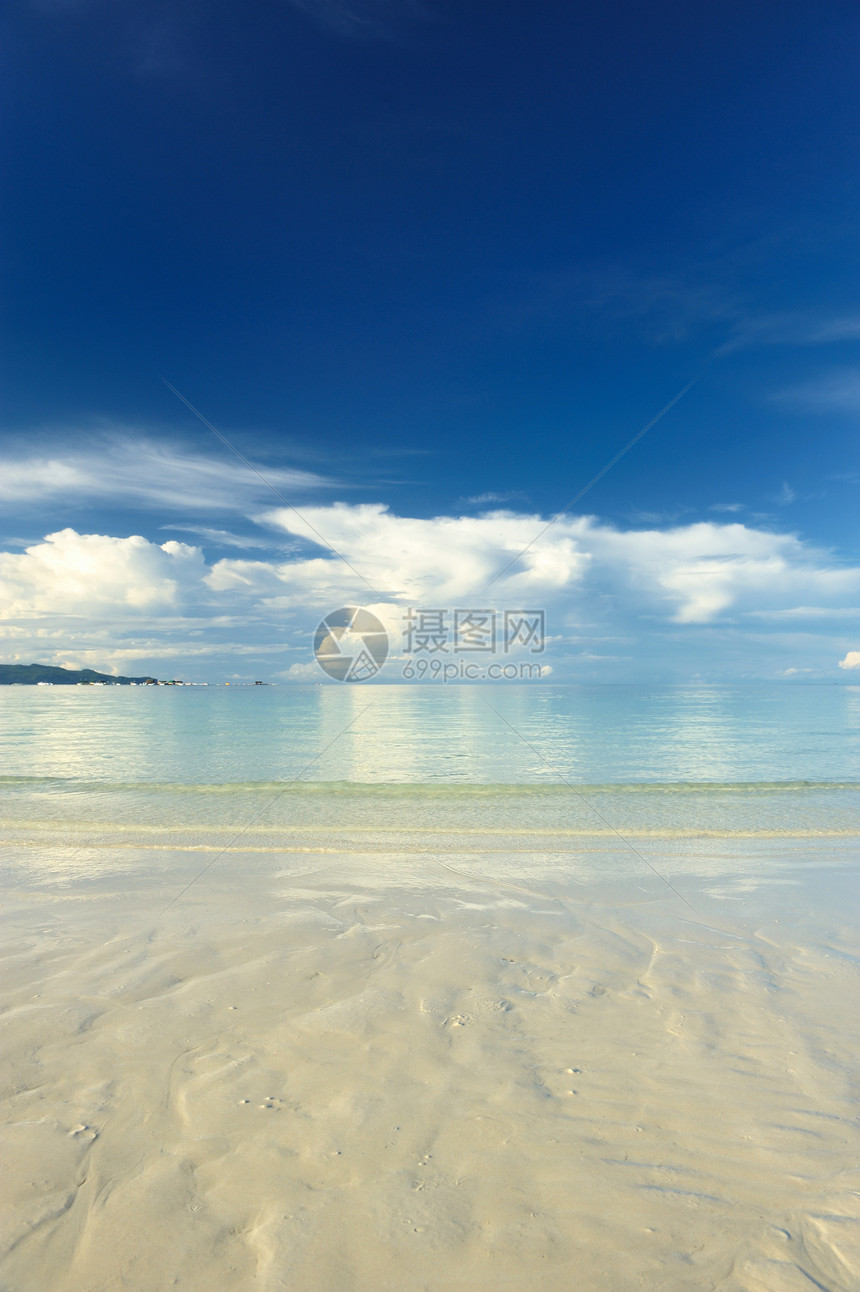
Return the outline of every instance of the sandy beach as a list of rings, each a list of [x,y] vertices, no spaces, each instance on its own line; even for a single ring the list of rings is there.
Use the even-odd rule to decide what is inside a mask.
[[[760,1292],[860,1288],[860,1175],[854,1082],[857,1050],[856,839],[649,841],[648,863],[601,837],[505,851],[489,833],[421,852],[322,836],[211,851],[122,837],[60,845],[32,830],[13,845],[3,959],[3,1288],[10,1292],[73,1292],[249,1289],[589,1289]]]
[[[516,0],[7,0],[2,12],[3,136],[0,493],[0,1292],[860,1292],[860,300],[857,239],[860,3]]]

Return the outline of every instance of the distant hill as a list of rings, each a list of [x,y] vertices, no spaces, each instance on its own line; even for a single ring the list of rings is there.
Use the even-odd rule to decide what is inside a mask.
[[[154,677],[131,677],[107,675],[90,669],[74,670],[37,664],[17,665],[0,664],[0,685],[23,684],[34,685],[41,682],[65,685],[84,683],[105,682],[122,684],[156,682]]]

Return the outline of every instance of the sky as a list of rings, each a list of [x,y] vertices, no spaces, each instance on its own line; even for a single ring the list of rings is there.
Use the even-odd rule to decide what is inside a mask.
[[[543,676],[570,682],[860,681],[860,311],[858,165],[860,13],[854,0],[689,4],[689,0],[244,0],[7,0],[2,20],[2,420],[0,424],[0,658],[207,681],[326,682],[312,655],[314,627],[344,604],[372,608],[391,635],[391,657],[379,680],[397,680],[407,608],[542,608],[547,616]]]

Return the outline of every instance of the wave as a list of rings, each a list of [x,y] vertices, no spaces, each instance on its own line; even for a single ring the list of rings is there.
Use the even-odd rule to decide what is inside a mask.
[[[135,792],[196,795],[274,793],[313,797],[338,796],[401,798],[463,797],[478,798],[518,795],[526,797],[553,797],[593,795],[684,794],[789,794],[801,792],[839,791],[860,793],[860,781],[787,780],[783,781],[673,781],[641,780],[633,782],[502,782],[488,783],[441,781],[413,782],[271,780],[227,782],[131,781],[109,781],[59,777],[0,776],[0,789],[28,788],[88,793]]]
[[[311,825],[257,825],[239,826],[243,838],[259,836],[369,836],[399,838],[429,838],[441,840],[483,838],[549,840],[607,838],[612,839],[786,839],[849,838],[860,836],[859,820],[854,826],[822,828],[766,828],[648,827],[629,825],[559,829],[488,827],[372,826],[350,823]],[[196,835],[231,835],[236,832],[219,825],[192,824],[159,826],[95,821],[76,822],[72,839],[68,822],[29,819],[26,823],[0,820],[0,830],[38,831],[47,834],[62,834],[65,842],[78,842],[85,836],[85,847],[99,846],[97,840],[103,835],[107,846],[122,846],[118,837],[161,838],[165,847],[196,847],[175,842],[184,832]],[[289,848],[272,845],[261,849],[237,847],[235,851],[306,851],[304,847]]]

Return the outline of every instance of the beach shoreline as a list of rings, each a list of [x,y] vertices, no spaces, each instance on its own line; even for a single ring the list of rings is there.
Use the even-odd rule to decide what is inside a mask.
[[[857,985],[855,839],[796,840],[793,859],[784,840],[650,846],[651,868],[619,842],[594,851],[361,851],[361,836],[321,851],[234,851],[212,864],[211,852],[112,848],[107,835],[101,849],[57,847],[50,866],[36,841],[17,845],[17,883],[7,895],[4,1015],[6,1070],[4,1288],[87,1292],[127,1285],[148,1292],[174,1285],[192,1289],[548,1288],[789,1289],[813,1281],[840,1290],[858,1286],[856,1133],[850,1082],[857,1038],[847,1026]]]

